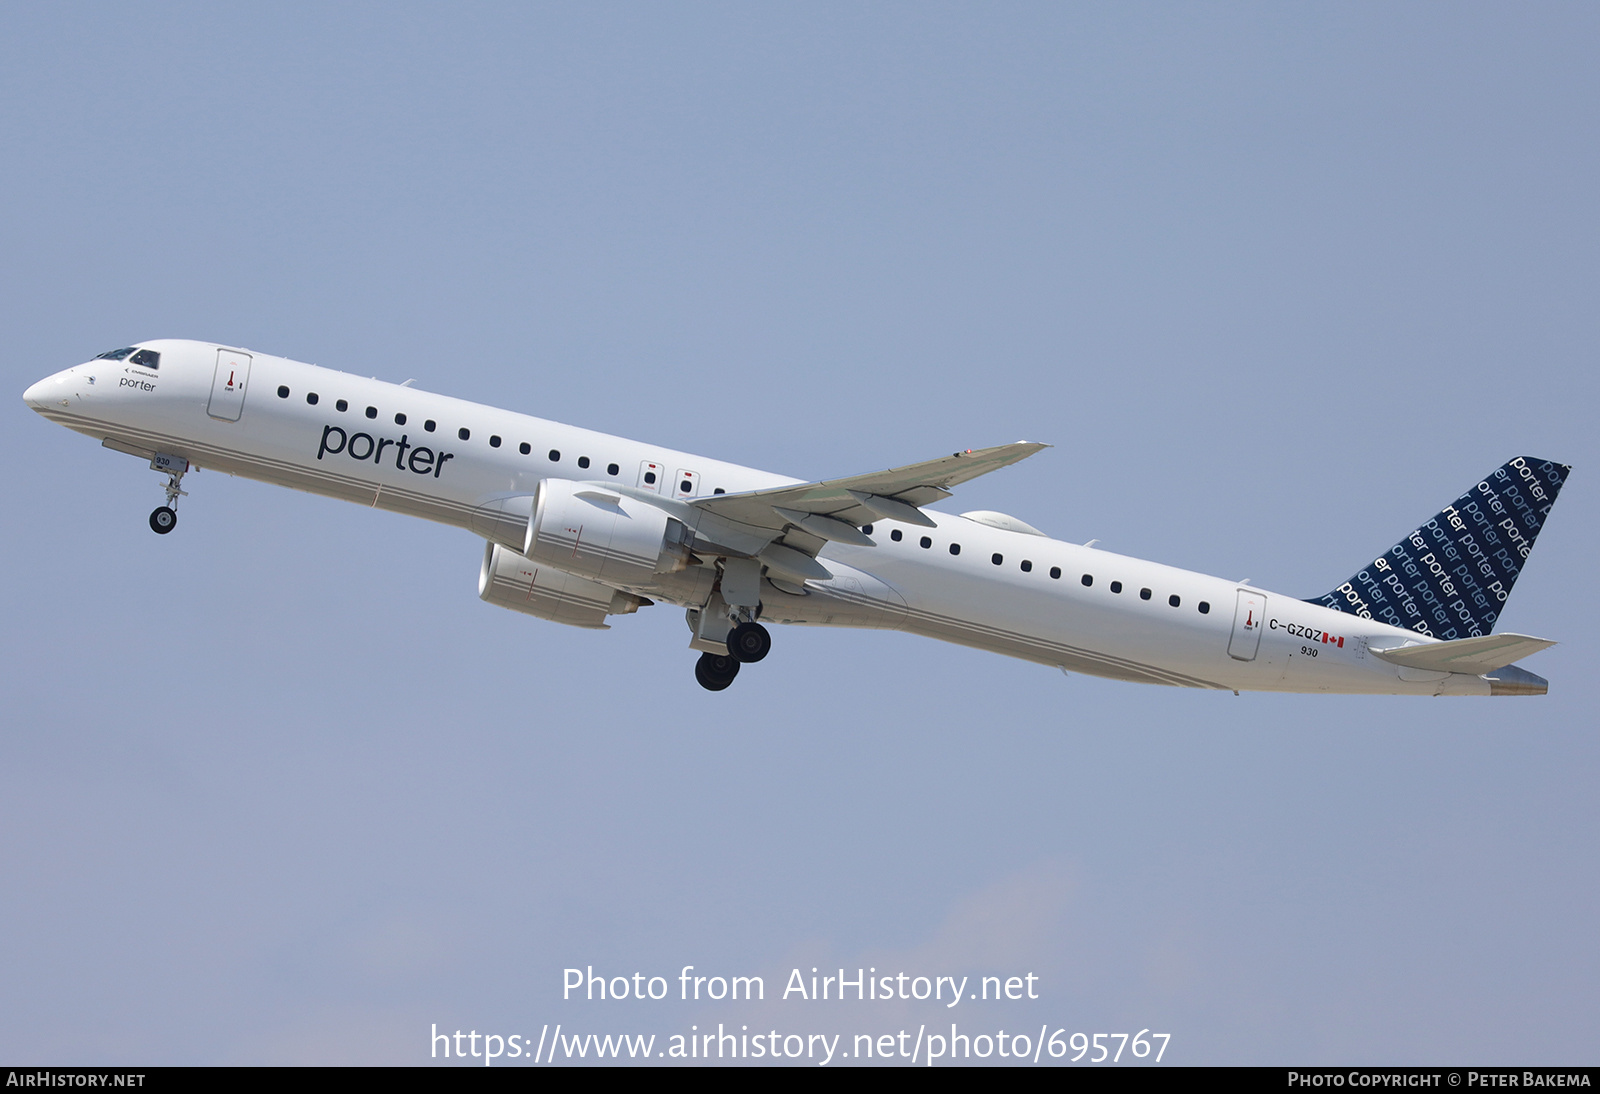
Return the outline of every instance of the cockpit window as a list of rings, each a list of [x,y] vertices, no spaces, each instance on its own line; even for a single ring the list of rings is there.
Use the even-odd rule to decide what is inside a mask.
[[[105,352],[96,356],[96,360],[102,359],[120,361],[125,359],[131,354],[136,353],[136,347],[127,347]]]
[[[130,364],[144,367],[154,370],[159,368],[160,356],[159,352],[145,349],[137,352],[130,360]]]

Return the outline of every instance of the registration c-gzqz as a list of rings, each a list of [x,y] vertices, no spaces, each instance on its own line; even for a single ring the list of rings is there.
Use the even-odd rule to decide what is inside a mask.
[[[698,683],[718,692],[772,647],[766,623],[898,629],[1079,672],[1130,681],[1227,690],[1455,695],[1544,695],[1547,682],[1512,663],[1554,643],[1493,628],[1570,469],[1562,463],[1514,457],[1325,595],[1308,600],[1050,538],[1020,519],[988,510],[954,514],[928,509],[964,482],[1032,456],[1046,445],[1023,442],[965,451],[892,469],[824,481],[804,481],[253,351],[197,341],[157,340],[110,351],[31,385],[23,398],[38,414],[139,459],[166,477],[166,502],[150,515],[155,532],[171,533],[186,471],[201,466],[459,526],[485,540],[479,595],[488,602],[566,625],[604,629],[607,618],[663,601],[685,608]]]

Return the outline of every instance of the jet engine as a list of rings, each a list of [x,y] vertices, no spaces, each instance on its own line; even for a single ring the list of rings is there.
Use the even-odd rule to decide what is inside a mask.
[[[684,571],[695,560],[688,548],[693,536],[686,525],[653,506],[597,485],[548,478],[540,482],[528,522],[523,552],[528,560],[609,585],[647,585],[664,575]]]
[[[490,603],[565,624],[592,629],[607,629],[606,615],[631,613],[650,601],[530,560],[496,543],[488,543],[478,581],[480,598]]]

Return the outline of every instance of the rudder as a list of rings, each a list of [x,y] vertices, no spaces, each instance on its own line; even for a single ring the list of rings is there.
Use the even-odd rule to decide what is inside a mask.
[[[1310,602],[1446,640],[1490,634],[1543,524],[1570,471],[1570,466],[1528,457],[1513,458],[1338,588]]]

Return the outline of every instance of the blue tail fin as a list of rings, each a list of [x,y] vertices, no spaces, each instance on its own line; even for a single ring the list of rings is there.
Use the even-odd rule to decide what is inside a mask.
[[[1543,524],[1570,471],[1569,466],[1530,457],[1517,457],[1502,466],[1448,507],[1333,591],[1310,602],[1447,640],[1490,634]]]

